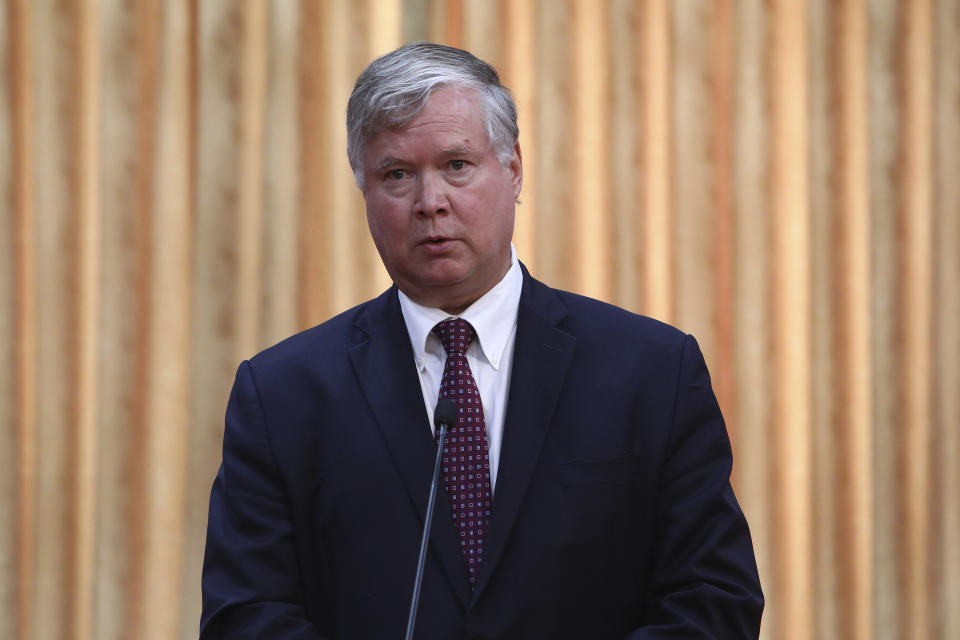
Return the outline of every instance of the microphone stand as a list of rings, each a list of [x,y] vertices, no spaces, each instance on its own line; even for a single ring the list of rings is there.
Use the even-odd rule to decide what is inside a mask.
[[[417,569],[406,631],[405,640],[413,640],[413,632],[418,609],[427,549],[429,537],[433,516],[440,465],[443,454],[443,450],[448,424],[455,419],[458,409],[455,401],[450,398],[442,398],[438,402],[434,420],[436,426],[439,430],[436,456],[429,494],[424,527],[420,548]]]

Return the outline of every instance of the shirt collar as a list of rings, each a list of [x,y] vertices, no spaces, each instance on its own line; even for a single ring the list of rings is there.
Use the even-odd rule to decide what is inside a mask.
[[[511,265],[504,277],[491,289],[458,316],[452,316],[441,309],[423,306],[413,301],[403,291],[398,291],[399,301],[419,369],[424,367],[424,354],[434,341],[434,349],[441,343],[431,331],[436,324],[448,318],[459,317],[468,321],[474,328],[481,353],[495,371],[499,368],[504,349],[516,323],[522,284],[522,275],[514,246],[511,242]]]

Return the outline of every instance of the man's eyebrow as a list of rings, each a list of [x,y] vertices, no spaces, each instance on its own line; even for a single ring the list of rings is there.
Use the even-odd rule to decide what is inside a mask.
[[[468,155],[474,152],[474,148],[467,142],[458,144],[442,149],[441,152],[444,156],[449,156]],[[375,171],[381,171],[402,163],[405,162],[399,158],[392,156],[386,156],[379,161],[375,166]]]
[[[388,156],[380,160],[375,167],[375,170],[378,171],[391,167],[400,163],[400,159],[390,156]]]
[[[466,155],[472,153],[473,150],[469,143],[467,142],[443,149],[442,152],[445,155]]]

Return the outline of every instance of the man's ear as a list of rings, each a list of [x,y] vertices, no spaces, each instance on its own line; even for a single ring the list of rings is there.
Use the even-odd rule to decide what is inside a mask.
[[[510,162],[509,166],[512,176],[512,182],[514,189],[514,196],[517,200],[522,189],[523,177],[522,155],[519,141],[514,143],[513,156]]]

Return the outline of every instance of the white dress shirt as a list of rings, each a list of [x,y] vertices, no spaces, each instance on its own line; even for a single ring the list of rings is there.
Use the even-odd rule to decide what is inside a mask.
[[[522,286],[522,275],[513,245],[511,243],[511,266],[501,281],[458,316],[453,316],[442,310],[417,304],[400,290],[399,299],[412,346],[424,400],[431,424],[439,393],[446,355],[440,339],[431,332],[436,324],[449,318],[458,317],[468,321],[474,329],[476,336],[468,348],[466,356],[480,394],[488,439],[491,488],[495,489],[512,365],[519,302]]]

